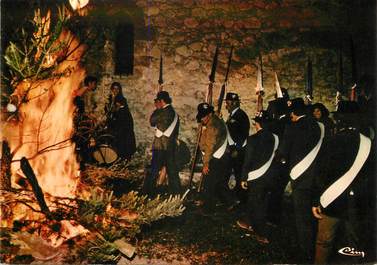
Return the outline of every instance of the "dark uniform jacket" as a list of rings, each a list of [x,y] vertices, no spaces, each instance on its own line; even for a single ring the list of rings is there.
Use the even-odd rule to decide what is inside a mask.
[[[173,122],[175,117],[176,113],[173,107],[169,104],[164,108],[160,109],[156,109],[152,114],[150,118],[150,122],[151,126],[156,127],[162,132],[166,131]],[[169,144],[175,145],[179,130],[179,117],[177,123],[170,137],[163,135],[160,137],[154,137],[153,146],[153,150],[167,150]]]
[[[247,142],[245,154],[245,158],[242,170],[242,181],[248,181],[248,173],[252,171],[260,168],[268,162],[274,152],[275,139],[272,133],[265,129],[261,129],[256,133],[248,137]],[[277,172],[276,161],[273,159],[270,166],[264,174],[259,178],[254,181],[261,181],[270,180],[273,175]]]
[[[227,121],[226,124],[228,128],[229,133],[232,139],[235,143],[237,149],[243,148],[242,147],[244,143],[245,143],[246,139],[249,135],[250,124],[249,119],[247,115],[242,109],[238,108],[233,115],[230,116]]]
[[[324,117],[318,120],[318,121],[324,124],[325,128],[326,138],[332,136],[334,134],[335,126],[335,125],[332,119],[328,117]]]
[[[370,190],[375,187],[368,184],[373,176],[373,165],[374,167],[372,150],[370,150],[368,157],[361,169],[348,187],[344,182],[339,187],[343,187],[338,191],[344,190],[337,198],[328,205],[322,206],[320,200],[321,196],[329,187],[346,173],[350,169],[354,162],[360,146],[360,134],[358,130],[352,128],[348,128],[339,132],[328,140],[322,152],[321,161],[321,169],[315,180],[315,199],[314,204],[315,206],[320,205],[322,208],[325,214],[341,218],[346,216],[351,203],[355,202],[359,205],[355,205],[361,210],[367,208],[368,197],[374,198],[374,196]]]
[[[202,135],[201,137],[199,146],[201,151],[204,153],[203,158],[203,162],[204,166],[208,166],[209,162],[212,158],[214,153],[222,146],[227,138],[227,130],[224,121],[214,114],[213,113],[207,125],[203,127]]]
[[[287,161],[289,172],[297,164],[316,146],[319,141],[321,132],[318,123],[312,118],[306,115],[302,117],[297,121],[291,123],[286,126],[281,144],[279,148],[279,154]],[[317,163],[318,159],[318,153],[317,156],[308,168],[297,179],[292,181],[292,188],[299,188],[306,189],[312,187],[313,178],[317,173],[318,167]]]

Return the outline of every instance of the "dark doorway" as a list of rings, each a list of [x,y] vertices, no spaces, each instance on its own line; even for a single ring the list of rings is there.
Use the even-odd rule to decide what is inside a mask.
[[[120,75],[133,75],[134,48],[134,28],[132,24],[121,24],[116,27],[115,48],[115,74]]]

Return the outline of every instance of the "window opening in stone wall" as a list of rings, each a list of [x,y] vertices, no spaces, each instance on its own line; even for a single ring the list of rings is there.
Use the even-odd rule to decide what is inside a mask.
[[[131,24],[122,24],[117,26],[116,30],[115,43],[115,74],[124,75],[133,75],[134,55],[134,26]]]

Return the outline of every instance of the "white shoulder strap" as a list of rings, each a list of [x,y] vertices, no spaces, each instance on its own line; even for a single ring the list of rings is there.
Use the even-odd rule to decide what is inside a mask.
[[[268,161],[263,165],[259,168],[249,172],[248,175],[247,181],[255,180],[256,179],[260,177],[264,174],[266,173],[266,172],[269,168],[271,164],[275,154],[275,152],[279,144],[279,139],[277,135],[273,134],[274,140],[274,146],[270,157]]]
[[[174,120],[173,121],[165,131],[163,132],[156,127],[156,131],[155,135],[158,139],[159,138],[164,135],[164,136],[169,137],[171,136],[169,135],[171,135],[173,131],[176,126],[178,120],[178,116],[176,112],[174,118]]]
[[[224,142],[220,148],[216,151],[214,152],[213,157],[218,158],[216,159],[220,159],[223,155],[225,152],[228,144],[228,140],[230,136],[229,137],[229,133],[226,125],[225,124],[226,130],[227,135]]]
[[[317,122],[320,128],[321,133],[320,134],[320,138],[318,142],[314,148],[299,162],[293,167],[290,173],[290,177],[294,180],[301,176],[309,167],[312,163],[316,157],[319,151],[322,144],[325,132],[325,129],[323,124],[319,122]]]
[[[343,193],[352,182],[355,178],[361,169],[368,157],[371,149],[371,140],[364,135],[360,134],[360,143],[359,147],[358,152],[354,161],[354,162],[348,171],[331,185],[327,188],[325,192],[321,195],[320,200],[322,207],[326,208],[330,204],[338,197]]]

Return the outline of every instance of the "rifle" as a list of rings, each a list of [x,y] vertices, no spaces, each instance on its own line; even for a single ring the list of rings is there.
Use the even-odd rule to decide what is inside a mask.
[[[218,46],[216,46],[215,54],[214,57],[212,65],[211,72],[209,76],[209,83],[207,92],[206,101],[209,105],[212,105],[213,86],[213,85],[215,81],[215,74],[217,66],[218,58]]]
[[[352,84],[351,90],[350,101],[356,101],[356,96],[357,78],[357,73],[355,53],[354,43],[352,38],[351,36],[350,41],[351,57],[352,75],[352,80],[353,86]]]
[[[213,84],[215,81],[215,75],[217,66],[218,56],[218,47],[217,45],[213,61],[210,75],[209,76],[209,83],[206,98],[206,102],[211,105],[212,103],[212,94]],[[194,171],[200,148],[199,146],[200,140],[202,133],[202,125],[200,124],[199,123],[197,140],[192,163],[190,172],[189,181],[189,186],[187,187],[191,188]],[[202,177],[198,187],[198,192],[200,192],[202,184],[203,179],[203,175]]]
[[[342,50],[341,47],[338,51],[338,64],[336,76],[337,76],[337,85],[336,90],[337,88],[335,104],[337,109],[339,102],[341,99],[343,91],[343,63],[342,54]]]
[[[159,76],[158,83],[158,92],[162,91],[163,89],[163,62],[162,53],[160,56]]]
[[[226,72],[224,81],[221,88],[218,100],[217,110],[217,114],[220,115],[221,115],[221,111],[222,105],[224,99],[225,91],[227,84],[228,80],[228,76],[230,68],[232,56],[233,51],[233,47],[232,45],[228,59],[227,69]]]
[[[313,86],[312,69],[312,63],[310,58],[308,58],[307,66],[306,81],[305,86],[306,98],[309,104],[311,104],[313,99]]]
[[[263,71],[262,60],[262,56],[263,55],[259,54],[259,63],[257,77],[256,93],[258,97],[257,100],[257,112],[259,112],[263,110],[263,97],[264,93],[263,82]]]

